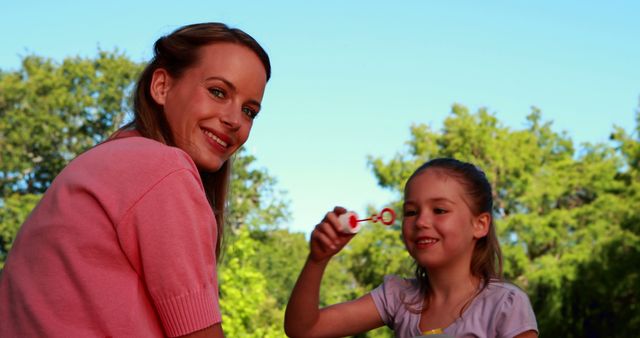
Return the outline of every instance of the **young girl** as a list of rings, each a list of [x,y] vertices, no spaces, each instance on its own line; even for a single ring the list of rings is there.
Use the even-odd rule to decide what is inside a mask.
[[[403,209],[402,232],[406,248],[417,264],[415,279],[405,279],[394,276],[385,277],[384,283],[366,295],[356,300],[318,309],[320,283],[324,270],[332,256],[341,250],[353,236],[340,233],[338,216],[346,212],[345,208],[335,207],[312,232],[310,242],[310,254],[293,291],[285,314],[285,329],[288,335],[295,337],[335,337],[359,334],[386,324],[395,331],[396,337],[413,337],[432,332],[441,332],[452,337],[537,337],[537,324],[527,295],[518,288],[501,280],[501,255],[492,219],[492,191],[485,174],[474,165],[447,158],[430,160],[416,170],[406,183]]]
[[[269,58],[260,45],[246,33],[217,22],[185,26],[158,40],[154,47],[155,55],[139,78],[134,95],[135,120],[117,132],[107,141],[78,156],[57,177],[21,228],[8,257],[0,283],[0,337],[133,337],[190,336],[222,337],[216,270],[216,259],[219,253],[230,168],[229,159],[247,139],[254,119],[258,113],[270,72]]]

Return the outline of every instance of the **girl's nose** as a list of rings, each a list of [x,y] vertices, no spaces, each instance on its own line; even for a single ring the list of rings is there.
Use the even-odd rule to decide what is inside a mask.
[[[422,212],[418,215],[415,225],[416,223],[416,227],[421,228],[428,228],[432,226],[432,221],[428,214],[423,212]]]

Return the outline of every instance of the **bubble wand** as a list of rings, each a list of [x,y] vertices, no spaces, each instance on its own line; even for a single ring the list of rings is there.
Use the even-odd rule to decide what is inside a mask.
[[[341,230],[343,233],[356,234],[360,229],[360,222],[370,221],[376,224],[379,220],[383,224],[387,226],[393,224],[396,218],[395,212],[390,208],[384,208],[380,213],[376,215],[372,215],[371,217],[362,219],[358,219],[358,215],[354,212],[348,212],[339,216],[339,220],[341,225]]]

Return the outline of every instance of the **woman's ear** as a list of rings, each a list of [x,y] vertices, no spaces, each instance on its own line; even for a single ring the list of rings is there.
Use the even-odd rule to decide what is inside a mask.
[[[164,105],[166,101],[167,94],[169,90],[171,83],[171,77],[165,69],[159,68],[153,72],[150,87],[150,91],[151,95],[156,103],[160,105]]]
[[[492,220],[492,216],[489,213],[485,212],[475,218],[473,226],[474,227],[473,232],[474,238],[479,239],[486,236],[488,234],[490,225]]]

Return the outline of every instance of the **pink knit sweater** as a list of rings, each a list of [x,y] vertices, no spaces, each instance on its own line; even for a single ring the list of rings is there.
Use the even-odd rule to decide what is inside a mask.
[[[208,203],[196,167],[188,155],[180,150],[137,135],[109,141],[86,152],[71,162],[58,176],[22,227],[9,254],[0,282],[0,337],[126,337],[179,336],[205,328],[221,321],[218,300],[215,251],[217,228],[214,216]]]

